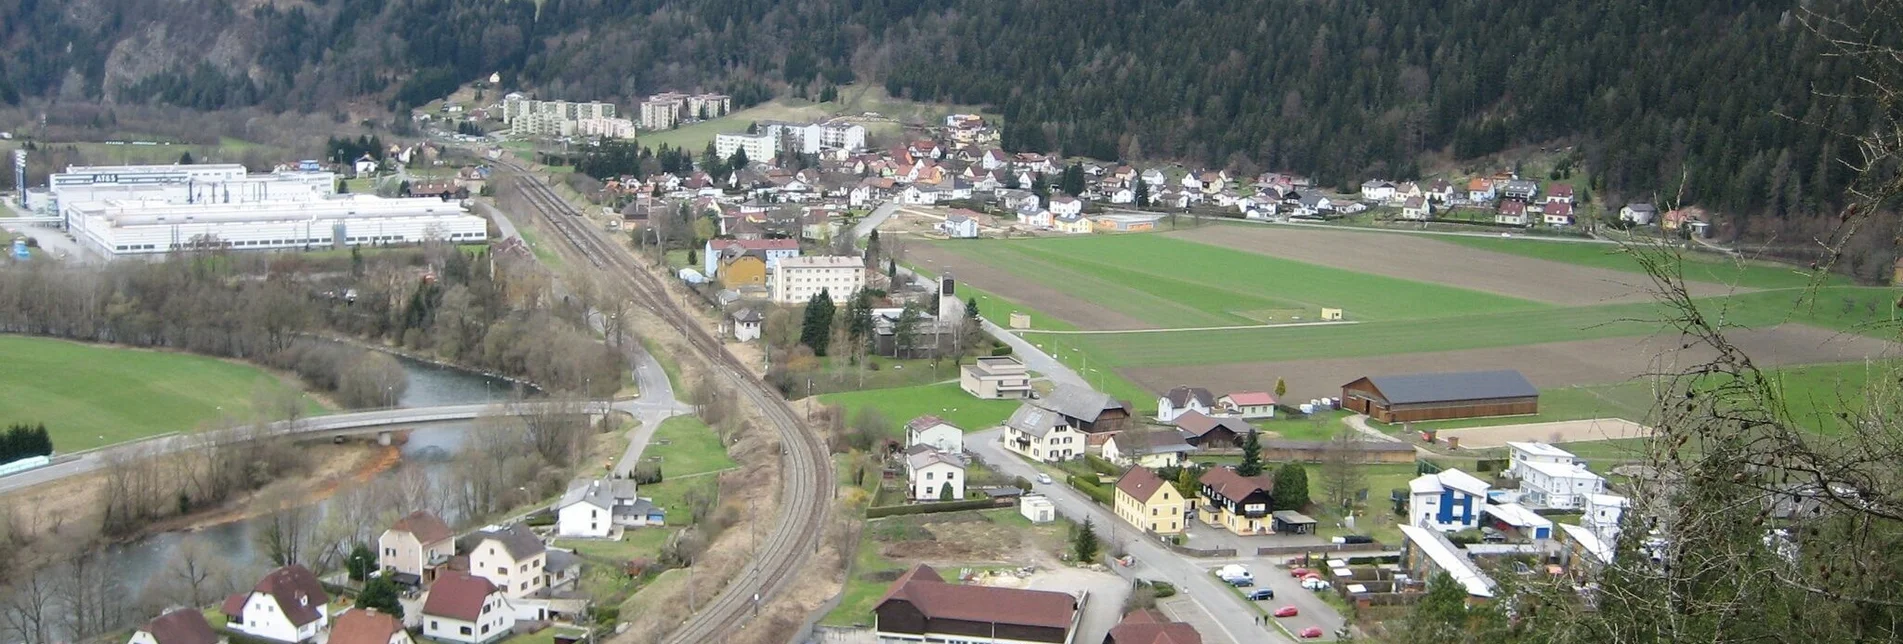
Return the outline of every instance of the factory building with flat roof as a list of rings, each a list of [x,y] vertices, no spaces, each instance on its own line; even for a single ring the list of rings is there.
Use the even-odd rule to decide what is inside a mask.
[[[74,225],[67,211],[74,204],[109,201],[174,203],[179,204],[248,203],[324,200],[336,194],[336,174],[329,172],[281,172],[251,175],[240,164],[208,164],[199,165],[97,166],[67,166],[66,171],[51,175],[48,182],[54,206],[70,228]]]
[[[479,243],[487,241],[487,220],[467,214],[459,204],[434,198],[388,199],[365,195],[350,195],[339,198],[289,201],[182,203],[142,200],[108,200],[73,203],[63,207],[75,238],[110,256],[172,252],[199,249],[266,250],[401,244],[438,240],[453,243]]]

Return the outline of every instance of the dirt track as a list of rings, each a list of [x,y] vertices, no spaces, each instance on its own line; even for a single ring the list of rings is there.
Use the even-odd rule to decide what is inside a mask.
[[[1571,306],[1649,300],[1651,282],[1642,274],[1576,265],[1471,248],[1422,235],[1322,230],[1289,226],[1212,226],[1167,233],[1182,239],[1296,261],[1371,274],[1425,282],[1548,303]],[[1734,290],[1716,284],[1692,283],[1692,291],[1697,297],[1723,295]]]
[[[909,257],[934,270],[951,272],[958,282],[966,282],[1003,297],[1022,303],[1040,312],[1074,324],[1080,329],[1095,330],[1124,330],[1150,328],[1156,326],[1139,319],[1110,310],[1087,300],[1067,294],[1001,268],[928,244],[913,244],[907,251]]]
[[[1606,419],[1550,422],[1448,430],[1437,432],[1442,439],[1458,437],[1462,449],[1479,449],[1504,446],[1508,441],[1534,441],[1556,443],[1608,440],[1647,437],[1651,435],[1651,428],[1628,420]]]
[[[1343,358],[1125,369],[1121,372],[1138,384],[1159,392],[1187,382],[1219,392],[1268,389],[1278,377],[1285,378],[1289,388],[1286,400],[1294,401],[1341,394],[1339,386],[1361,376],[1518,368],[1535,386],[1544,388],[1620,382],[1648,373],[1675,371],[1704,360],[1710,352],[1701,348],[1679,351],[1677,337],[1640,337],[1563,342],[1510,347]],[[1854,361],[1877,355],[1901,356],[1897,344],[1798,324],[1788,324],[1768,329],[1732,332],[1729,337],[1760,366],[1769,366]]]

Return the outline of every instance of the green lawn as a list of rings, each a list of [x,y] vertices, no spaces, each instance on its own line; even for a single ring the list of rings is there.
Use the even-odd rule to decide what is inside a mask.
[[[679,478],[668,477],[661,483],[644,486],[640,486],[638,494],[643,497],[651,498],[653,503],[666,511],[669,522],[675,525],[685,525],[690,523],[688,506],[685,500],[691,491],[697,491],[711,498],[717,494],[718,486],[718,474],[702,474]]]
[[[1018,401],[977,399],[964,392],[956,383],[826,394],[818,397],[821,403],[843,405],[850,418],[864,408],[878,409],[890,423],[892,437],[902,437],[904,423],[915,417],[928,414],[936,415],[969,432],[987,429],[1003,422],[1019,405]]]
[[[1417,476],[1416,466],[1412,464],[1362,465],[1363,485],[1368,491],[1368,498],[1355,518],[1357,530],[1349,530],[1335,525],[1342,521],[1341,513],[1332,509],[1316,508],[1312,516],[1318,521],[1316,534],[1326,538],[1348,534],[1362,534],[1371,536],[1386,546],[1397,546],[1403,541],[1389,499],[1391,489],[1407,489],[1407,482]],[[1321,472],[1317,466],[1310,464],[1307,468],[1311,499],[1322,500],[1325,494]]]
[[[560,634],[576,637],[587,634],[584,630],[566,626],[551,626],[536,632],[518,635],[502,640],[503,644],[553,644],[555,635]]]
[[[560,256],[555,253],[552,249],[545,246],[539,233],[527,227],[518,227],[517,230],[524,242],[530,249],[532,253],[540,262],[552,268],[560,268],[563,263]]]
[[[58,452],[70,452],[175,431],[190,431],[223,415],[250,419],[252,402],[260,390],[282,391],[289,387],[275,377],[255,367],[191,354],[151,351],[18,336],[0,336],[0,353],[7,368],[0,370],[0,423],[46,423]],[[324,410],[314,400],[307,404],[307,413],[320,413]]]
[[[1225,326],[1315,319],[1321,307],[1344,307],[1354,319],[1387,320],[1544,309],[1545,304],[1475,291],[1336,269],[1155,235],[1096,235],[1079,237],[949,243],[941,241],[938,246],[992,266],[1007,266],[1021,277],[1163,327]]]
[[[668,527],[651,527],[627,530],[620,541],[592,539],[560,539],[555,542],[556,547],[572,549],[581,556],[606,562],[623,562],[638,558],[652,558],[658,556],[663,545],[675,530]]]
[[[890,585],[891,581],[886,581],[881,577],[903,570],[903,566],[881,556],[881,543],[870,535],[862,533],[855,555],[852,572],[842,591],[843,597],[838,606],[821,620],[820,624],[832,626],[850,626],[861,623],[869,624],[874,604]],[[864,532],[870,532],[873,523],[880,520],[868,521]]]
[[[698,418],[691,416],[675,416],[664,421],[655,431],[642,456],[643,461],[660,462],[665,479],[682,477],[734,468],[739,466],[727,453],[717,434]]]
[[[1580,265],[1638,273],[1643,272],[1636,258],[1621,246],[1609,244],[1543,242],[1527,239],[1444,236],[1443,240],[1469,247]],[[1786,288],[1807,286],[1813,277],[1800,267],[1764,261],[1736,261],[1718,254],[1694,250],[1687,250],[1679,254],[1684,261],[1684,274],[1687,279],[1752,288]],[[1842,285],[1851,283],[1848,278],[1833,274],[1825,276],[1825,284]]]

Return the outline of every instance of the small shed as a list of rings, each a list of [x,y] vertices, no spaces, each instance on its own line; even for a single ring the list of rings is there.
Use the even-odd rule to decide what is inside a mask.
[[[1054,521],[1056,516],[1054,505],[1048,498],[1041,494],[1033,494],[1020,497],[1019,502],[1020,514],[1034,523],[1040,524]]]
[[[1314,534],[1316,527],[1316,520],[1298,512],[1287,510],[1272,511],[1272,530],[1278,534]]]

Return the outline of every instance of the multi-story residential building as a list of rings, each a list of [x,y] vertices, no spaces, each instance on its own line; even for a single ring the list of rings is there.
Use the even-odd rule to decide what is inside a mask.
[[[1119,518],[1146,532],[1158,534],[1179,534],[1186,528],[1184,520],[1186,499],[1173,486],[1146,467],[1135,467],[1125,473],[1115,486],[1114,510]]]
[[[915,418],[905,424],[907,448],[923,445],[945,452],[958,453],[963,450],[963,430],[934,415],[923,415]]]
[[[800,154],[816,154],[821,150],[822,129],[819,124],[803,124],[775,121],[763,121],[758,123],[758,131],[768,137],[773,143],[776,151],[784,148]]]
[[[580,119],[574,122],[573,134],[583,136],[595,136],[614,139],[624,139],[636,137],[636,130],[634,122],[628,119],[620,118],[598,118],[592,117]]]
[[[1005,423],[1004,447],[1034,460],[1052,462],[1081,458],[1085,453],[1088,436],[1070,424],[1064,414],[1040,406],[1031,402],[1024,402]]]
[[[702,120],[717,118],[724,116],[731,111],[731,99],[728,95],[716,93],[703,93],[685,97],[685,104],[686,114],[682,117],[687,119]]]
[[[744,150],[748,160],[756,162],[769,161],[776,157],[779,149],[778,143],[779,139],[764,132],[756,134],[717,134],[715,141],[716,153],[723,159],[730,159],[736,150]]]
[[[507,594],[489,579],[458,571],[447,573],[430,588],[422,609],[423,631],[427,637],[439,641],[463,644],[484,644],[509,636],[516,621],[516,615],[510,606]]]
[[[803,304],[823,290],[835,303],[843,304],[862,288],[865,282],[865,266],[859,258],[847,256],[802,256],[781,258],[772,278],[773,286],[773,302],[781,304]]]
[[[964,499],[966,461],[959,452],[941,451],[929,445],[915,445],[907,451],[905,462],[907,475],[908,491],[912,499],[946,501]]]
[[[434,580],[434,573],[454,556],[454,534],[444,521],[428,510],[419,510],[400,519],[380,535],[378,542],[379,551],[378,562],[379,568],[394,571],[398,582],[413,586],[426,585]]]
[[[681,121],[681,112],[685,108],[686,96],[676,93],[669,92],[655,95],[639,104],[639,123],[642,128],[650,130],[663,130],[672,128]]]
[[[1582,506],[1589,495],[1595,495],[1604,493],[1604,479],[1587,469],[1583,464],[1571,463],[1532,462],[1525,464],[1520,476],[1520,488],[1523,494],[1522,502],[1538,507],[1557,509],[1574,509]]]
[[[299,643],[314,640],[329,627],[328,595],[315,575],[301,565],[294,564],[276,569],[265,575],[250,592],[231,595],[223,603],[222,610],[227,619],[227,627],[240,633],[276,642]]]
[[[855,123],[839,121],[834,121],[820,125],[820,143],[824,148],[840,149],[850,151],[863,150],[866,146],[867,129],[863,126]]]
[[[1225,465],[1211,468],[1199,478],[1200,489],[1195,508],[1197,517],[1208,526],[1224,528],[1238,535],[1268,534],[1272,531],[1271,504],[1272,480],[1266,475],[1245,477]]]
[[[469,554],[469,570],[472,574],[487,579],[503,589],[508,596],[517,598],[531,595],[543,588],[547,551],[542,541],[526,527],[518,524],[500,529],[490,529],[477,532]]]
[[[978,357],[970,364],[961,366],[960,385],[964,391],[980,399],[1020,399],[1028,397],[1030,392],[1029,375],[1025,365],[1013,356]]]
[[[1490,487],[1486,482],[1457,469],[1447,469],[1434,474],[1423,475],[1410,481],[1409,524],[1444,532],[1455,532],[1478,527]]]

